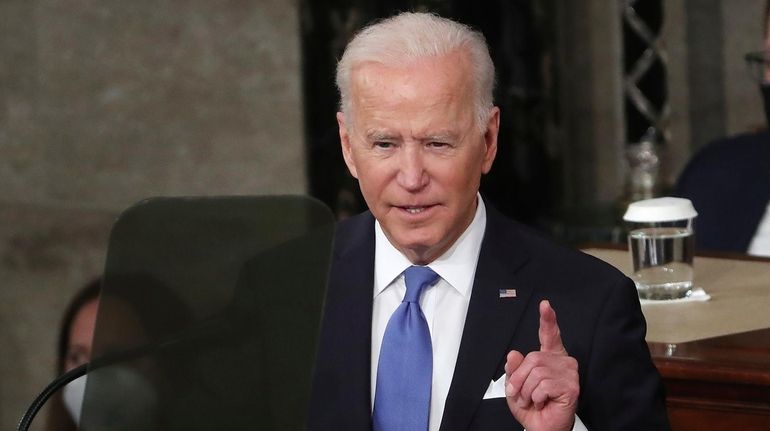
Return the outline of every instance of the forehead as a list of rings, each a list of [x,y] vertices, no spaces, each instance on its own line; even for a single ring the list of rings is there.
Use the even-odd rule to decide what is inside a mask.
[[[464,55],[457,53],[439,57],[434,57],[412,62],[404,65],[394,66],[371,62],[363,63],[352,68],[351,93],[352,108],[356,116],[371,114],[377,118],[392,114],[410,118],[416,116],[422,117],[427,115],[462,116],[473,111],[473,94],[468,62]]]

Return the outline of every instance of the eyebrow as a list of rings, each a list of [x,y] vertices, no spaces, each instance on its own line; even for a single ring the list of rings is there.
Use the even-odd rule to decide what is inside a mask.
[[[428,134],[418,137],[420,141],[448,141],[455,140],[459,134],[448,131],[440,131],[442,132]]]
[[[379,129],[375,129],[367,132],[365,137],[369,140],[373,141],[394,140],[399,138],[398,134],[390,131]]]
[[[400,139],[400,135],[398,133],[386,130],[375,129],[366,133],[366,138],[372,141],[387,141]],[[449,131],[441,131],[434,133],[430,133],[416,136],[417,140],[422,141],[443,141],[456,139],[458,135],[457,133]]]

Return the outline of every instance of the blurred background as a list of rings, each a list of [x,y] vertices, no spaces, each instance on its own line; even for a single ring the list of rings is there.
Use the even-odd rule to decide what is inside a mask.
[[[340,157],[335,118],[337,96],[333,82],[334,64],[349,37],[367,21],[403,10],[430,10],[472,25],[486,34],[498,70],[496,100],[503,112],[499,151],[492,174],[483,182],[483,191],[500,210],[567,243],[623,240],[620,214],[630,200],[669,192],[692,153],[716,138],[765,127],[759,88],[745,67],[743,54],[763,49],[764,0],[579,0],[372,1],[354,0],[132,0],[1,0],[0,13],[0,428],[12,430],[26,406],[54,375],[56,334],[65,306],[77,289],[102,271],[109,230],[118,213],[137,201],[152,196],[275,194],[311,194],[328,204],[340,218],[363,209],[362,200]]]

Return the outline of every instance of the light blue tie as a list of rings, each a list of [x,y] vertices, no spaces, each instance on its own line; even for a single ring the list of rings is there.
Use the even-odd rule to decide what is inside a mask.
[[[422,266],[411,266],[405,270],[406,293],[403,301],[392,315],[387,325],[383,338],[379,357],[373,418],[373,431],[424,431],[428,429],[432,376],[432,348],[430,334],[426,320],[419,304],[419,299],[423,289],[436,283],[439,277],[432,269]]]

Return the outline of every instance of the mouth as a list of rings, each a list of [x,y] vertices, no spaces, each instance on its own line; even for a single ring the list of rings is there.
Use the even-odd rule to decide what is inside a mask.
[[[421,205],[419,206],[398,206],[398,208],[410,215],[418,215],[424,213],[428,211],[436,205]]]

